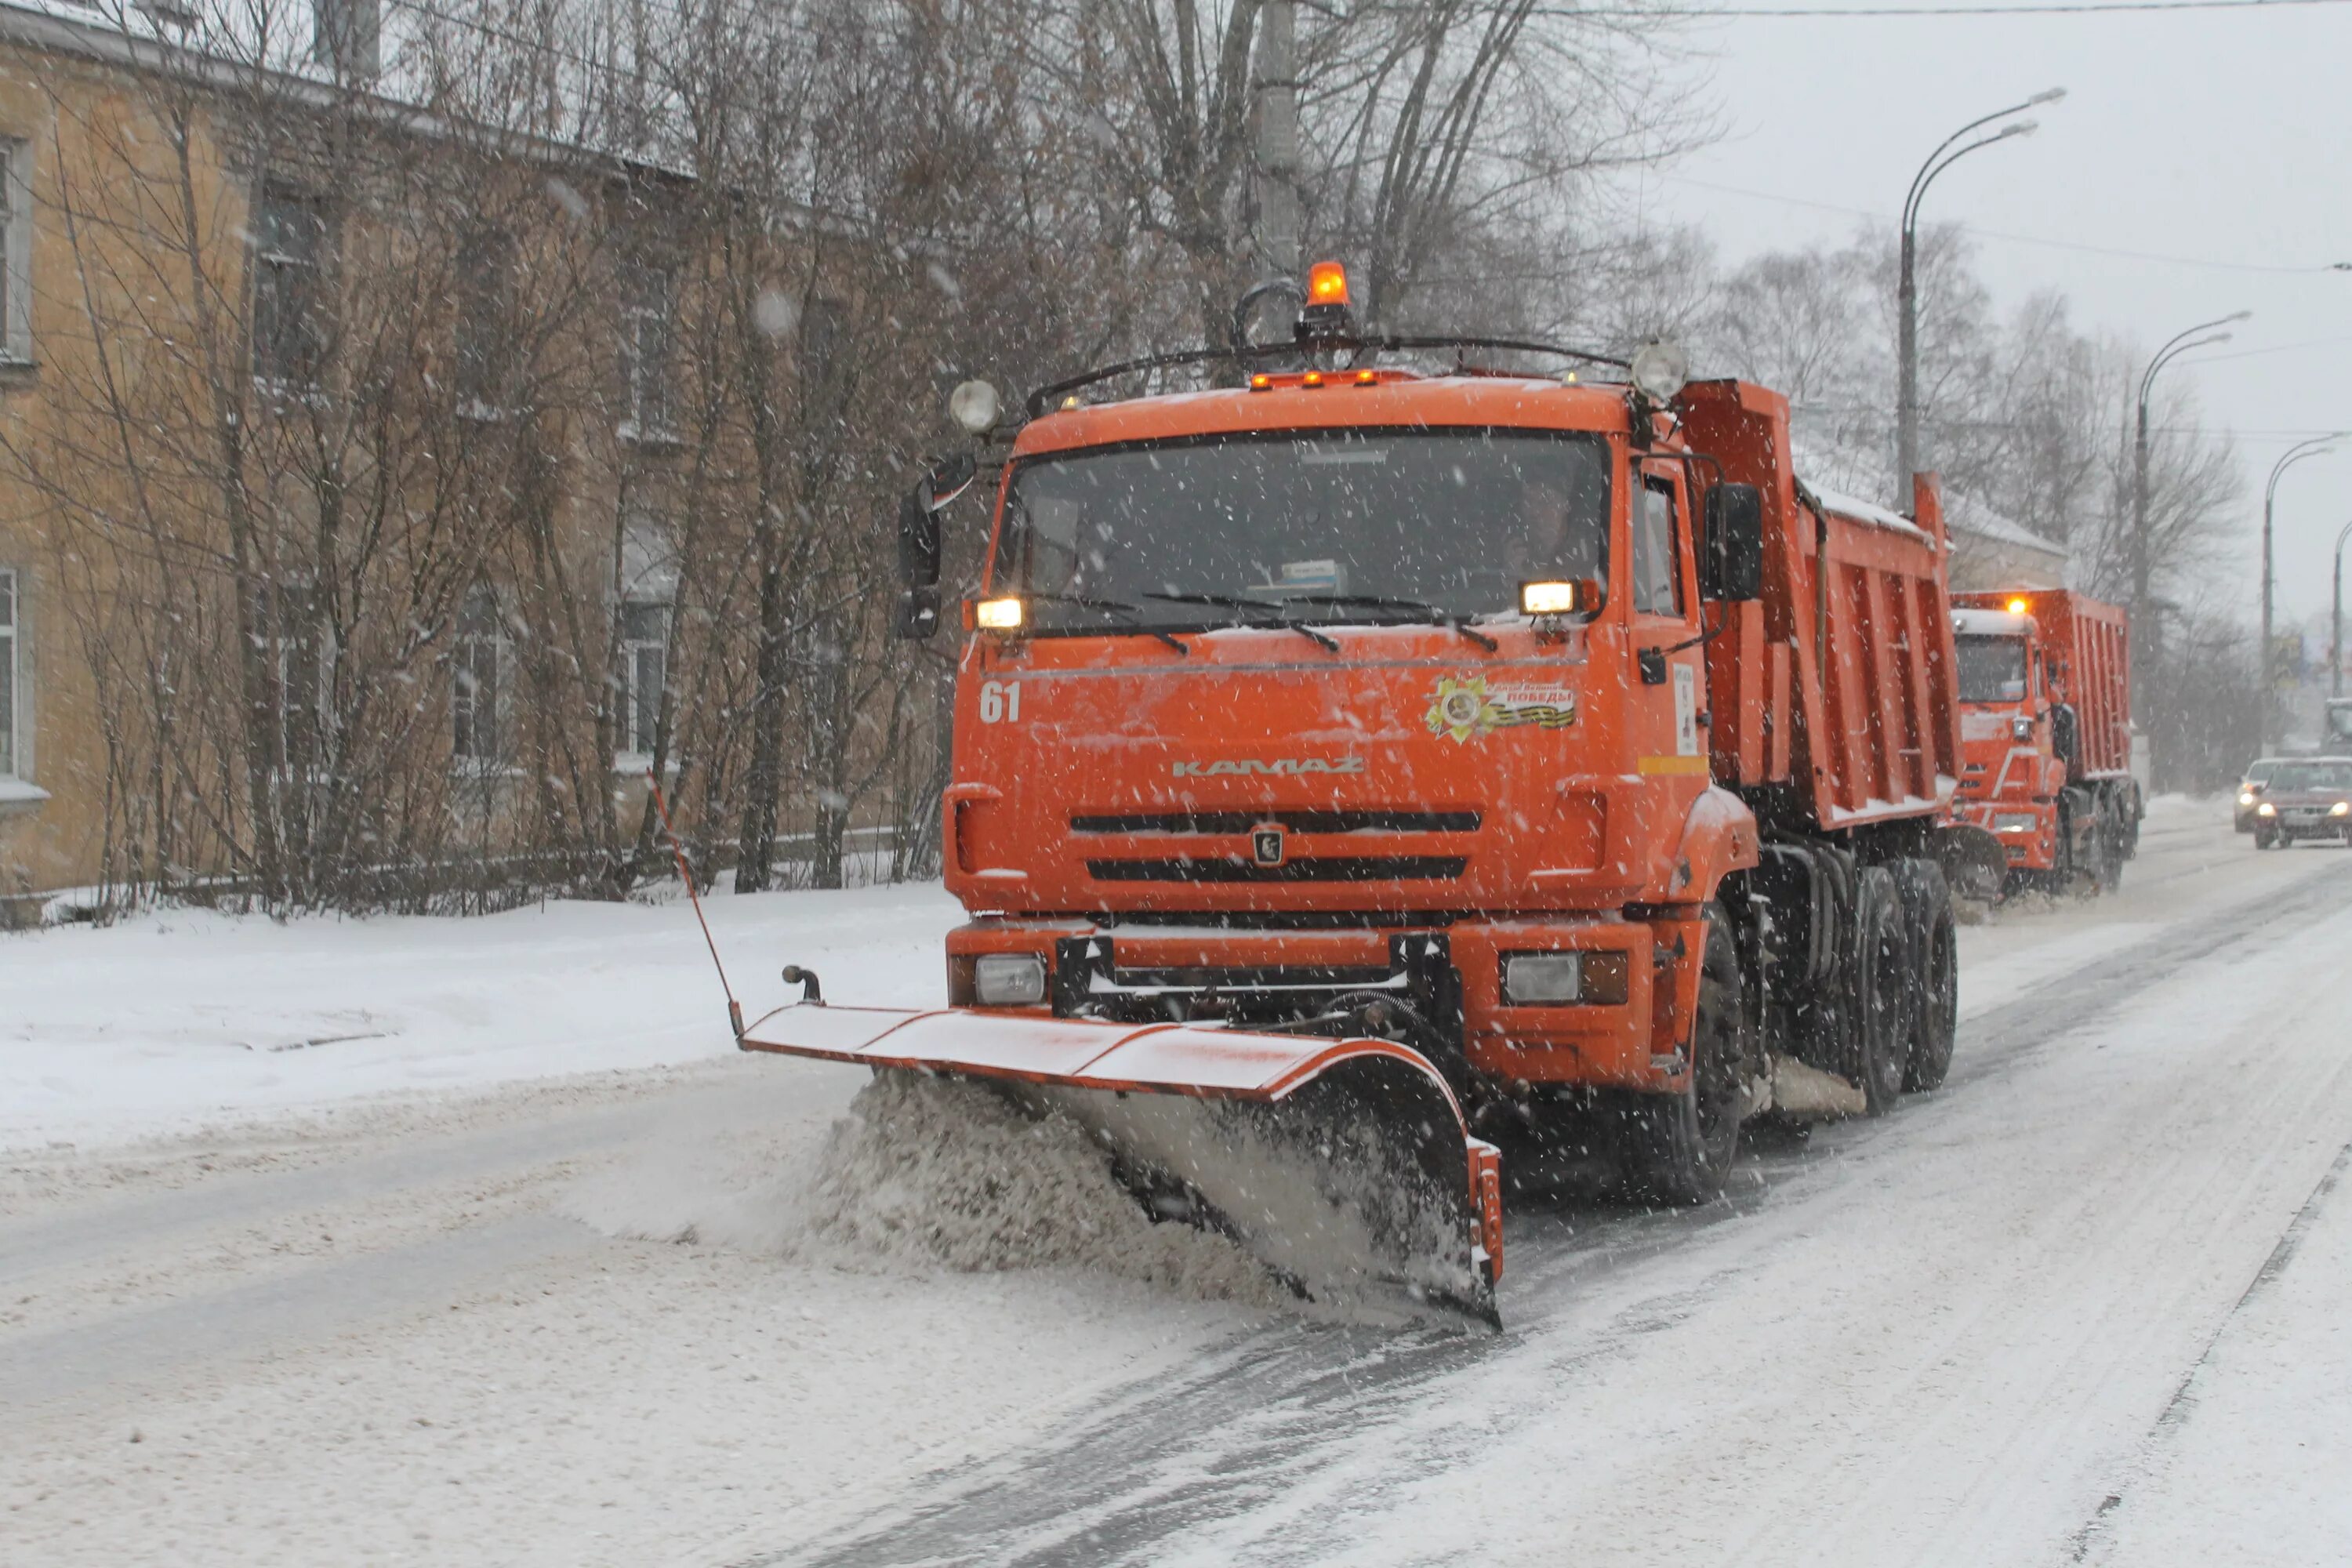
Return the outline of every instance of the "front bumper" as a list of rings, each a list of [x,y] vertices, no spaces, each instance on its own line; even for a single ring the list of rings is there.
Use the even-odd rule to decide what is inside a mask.
[[[1957,809],[1961,819],[1991,834],[2001,844],[2008,867],[2011,871],[2046,871],[2054,869],[2057,862],[2057,814],[2055,805],[2002,800],[1962,800]]]
[[[1130,1022],[1222,1019],[1244,1026],[1313,1018],[1340,1003],[1391,996],[1426,1022],[1452,1055],[1440,1068],[1470,1082],[1578,1085],[1675,1092],[1687,1085],[1690,1023],[1696,1009],[1705,928],[1701,920],[1638,921],[1599,916],[1457,921],[1440,926],[1293,929],[1100,925],[1066,920],[982,919],[951,931],[947,943],[950,1001],[975,1006],[971,965],[984,952],[1035,953],[1047,966],[1049,1005],[990,1010],[1013,1015],[1103,1017]],[[1589,973],[1611,975],[1606,999],[1543,1006],[1513,1005],[1501,978],[1507,955],[1529,952],[1584,954]]]
[[[2352,815],[2332,816],[2326,808],[2284,807],[2272,817],[2255,816],[2255,829],[2283,839],[2313,838],[2316,839],[2341,838],[2352,833]]]

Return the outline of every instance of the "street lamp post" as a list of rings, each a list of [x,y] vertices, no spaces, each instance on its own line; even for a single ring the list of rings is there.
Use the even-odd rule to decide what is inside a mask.
[[[1897,482],[1907,501],[1919,461],[1917,419],[1917,335],[1916,276],[1916,226],[1921,201],[1933,180],[1959,158],[2000,141],[2032,133],[2037,128],[2032,121],[2016,123],[1954,148],[1982,127],[2031,109],[2063,99],[2065,89],[2050,89],[1965,124],[1941,142],[1918,170],[1908,189],[1901,213],[1898,303]]]
[[[2335,548],[2330,651],[2331,662],[2331,697],[2340,697],[2343,692],[2342,603],[2343,557],[2347,539],[2352,539],[2352,521],[2348,521],[2339,532]]]
[[[2341,432],[2307,439],[2288,449],[2275,463],[2265,483],[2262,540],[2261,670],[2262,751],[2271,751],[2273,683],[2273,506],[2276,489],[2286,469],[2298,461],[2333,452]]]
[[[2147,532],[2148,403],[2155,377],[2170,360],[2192,349],[2229,341],[2231,334],[2213,329],[2251,319],[2251,310],[2242,310],[2226,317],[2198,324],[2179,333],[2161,347],[2147,366],[2137,384],[2133,490],[2133,532],[2130,552],[2132,581],[2130,638],[2136,675],[2141,661],[2137,657],[2147,636],[2141,624],[2147,608],[2152,563],[2149,555]]]

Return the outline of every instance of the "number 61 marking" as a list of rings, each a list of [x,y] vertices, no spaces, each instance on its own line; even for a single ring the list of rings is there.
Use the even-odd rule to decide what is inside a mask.
[[[1021,717],[1021,685],[1016,681],[982,681],[980,689],[979,717],[983,724],[992,724],[1007,721],[1018,722]]]

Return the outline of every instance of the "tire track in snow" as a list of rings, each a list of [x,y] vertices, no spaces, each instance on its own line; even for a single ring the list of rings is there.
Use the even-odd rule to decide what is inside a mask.
[[[1832,1156],[1861,1156],[1901,1131],[1901,1117],[1823,1128],[1808,1149],[1749,1153],[1761,1186],[1736,1201],[1696,1211],[1609,1214],[1580,1231],[1559,1215],[1513,1216],[1503,1310],[1512,1331],[1498,1338],[1288,1325],[1251,1334],[1200,1373],[1171,1385],[1132,1387],[1037,1451],[941,1472],[929,1500],[893,1509],[818,1542],[741,1560],[740,1568],[987,1563],[1037,1565],[1149,1560],[1184,1533],[1254,1512],[1336,1459],[1344,1442],[1418,1403],[1447,1378],[1471,1373],[1573,1311],[1589,1290],[1612,1277],[1637,1278],[1642,1265],[1716,1225],[1801,1200]],[[2240,945],[2352,903],[2352,866],[2336,861],[2209,920],[2189,919],[2154,931],[2147,941],[2053,978],[1962,1023],[1962,1051],[1942,1096],[1957,1097],[1996,1085],[2151,985]],[[1673,1316],[1705,1289],[1648,1299],[1588,1336],[1581,1348],[1542,1367],[1549,1378],[1601,1362]]]

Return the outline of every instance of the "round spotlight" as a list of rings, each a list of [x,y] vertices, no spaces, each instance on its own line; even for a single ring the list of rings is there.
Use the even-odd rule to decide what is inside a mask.
[[[966,380],[955,387],[949,399],[949,410],[953,422],[973,436],[983,435],[996,427],[1002,410],[1001,398],[992,384],[983,379]]]
[[[1654,403],[1665,404],[1679,393],[1688,381],[1688,359],[1682,350],[1672,344],[1654,340],[1635,352],[1631,363],[1630,378],[1634,387]]]

